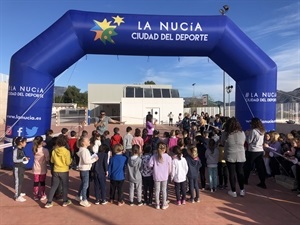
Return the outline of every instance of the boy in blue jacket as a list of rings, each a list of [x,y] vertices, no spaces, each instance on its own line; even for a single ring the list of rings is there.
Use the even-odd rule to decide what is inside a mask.
[[[117,191],[118,195],[118,205],[120,206],[124,205],[123,196],[123,186],[125,178],[125,170],[127,162],[127,157],[123,155],[123,146],[120,144],[116,144],[113,148],[114,155],[111,159],[109,163],[108,170],[108,176],[110,180],[110,203],[114,203],[115,192]]]

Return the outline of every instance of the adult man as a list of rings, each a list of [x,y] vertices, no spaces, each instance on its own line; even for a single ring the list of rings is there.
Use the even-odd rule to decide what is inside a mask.
[[[173,118],[174,116],[171,111],[168,115],[169,119],[169,126],[173,126]]]
[[[107,116],[106,115],[104,110],[102,110],[101,109],[100,114],[98,122],[95,122],[94,125],[96,129],[100,135],[103,135],[104,131],[108,130],[107,129],[108,123],[119,124],[123,124],[121,123],[125,124],[124,123],[116,120],[114,120]]]

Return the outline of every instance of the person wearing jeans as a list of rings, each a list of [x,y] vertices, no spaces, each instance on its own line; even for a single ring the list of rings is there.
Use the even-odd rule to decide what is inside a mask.
[[[228,194],[233,197],[237,197],[236,188],[236,177],[237,177],[240,190],[240,195],[245,197],[244,182],[244,176],[243,165],[246,160],[245,155],[245,149],[244,145],[245,143],[246,137],[238,120],[234,116],[225,123],[224,130],[221,137],[221,144],[224,145],[224,155],[226,163],[228,168],[230,185],[232,189],[228,191]]]
[[[77,200],[80,200],[80,204],[84,207],[88,207],[91,205],[87,200],[87,192],[89,185],[89,175],[92,164],[98,160],[98,155],[96,154],[91,155],[90,151],[86,148],[90,145],[90,141],[89,138],[85,136],[80,138],[78,143],[80,147],[78,152],[76,153],[79,157],[79,162],[78,169],[80,170],[80,174],[81,182],[77,197]]]

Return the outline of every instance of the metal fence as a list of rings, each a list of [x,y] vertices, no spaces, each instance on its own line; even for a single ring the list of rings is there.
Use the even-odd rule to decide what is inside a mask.
[[[280,103],[276,104],[276,118],[277,122],[287,122],[291,123],[295,122],[296,123],[300,123],[300,111],[299,113],[300,106],[299,108],[300,103],[294,102],[290,103]],[[210,115],[221,114],[219,113],[223,114],[223,107],[198,107],[196,108],[198,115],[202,112],[206,112]],[[225,109],[225,116],[235,116],[235,106],[232,106],[228,107],[228,105]],[[194,112],[194,108],[184,108],[184,112],[192,113],[193,110]]]

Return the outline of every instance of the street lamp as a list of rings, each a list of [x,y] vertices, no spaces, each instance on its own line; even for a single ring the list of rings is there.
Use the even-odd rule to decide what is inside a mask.
[[[223,15],[225,15],[225,12],[226,14],[229,9],[229,6],[228,5],[224,5],[223,8],[222,8],[218,11]]]
[[[233,85],[228,85],[230,86],[226,86],[226,89],[225,87],[227,94],[228,92],[228,117],[230,117],[230,94],[233,88]]]
[[[192,84],[193,88],[193,107],[195,107],[195,84],[197,83],[194,83]]]

